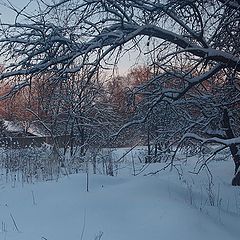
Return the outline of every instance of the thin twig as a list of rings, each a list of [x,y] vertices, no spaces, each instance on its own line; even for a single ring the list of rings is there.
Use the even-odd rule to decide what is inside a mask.
[[[10,216],[13,222],[14,226],[18,233],[19,232],[20,234],[20,231],[13,216],[10,212]]]

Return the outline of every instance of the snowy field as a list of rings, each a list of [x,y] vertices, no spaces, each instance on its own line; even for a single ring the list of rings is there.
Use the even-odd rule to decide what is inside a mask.
[[[197,159],[192,157],[177,162],[178,172],[174,167],[171,172],[169,168],[154,175],[148,174],[164,167],[167,163],[158,163],[143,167],[145,165],[139,161],[143,155],[143,150],[137,149],[123,157],[118,164],[114,164],[114,177],[89,173],[89,192],[86,191],[86,173],[73,174],[61,177],[57,180],[27,184],[7,182],[3,175],[0,184],[0,240],[121,240],[157,240],[161,239],[176,240],[203,240],[230,240],[239,239],[240,233],[240,188],[230,186],[233,173],[233,164],[231,160],[222,156],[208,164],[212,174],[213,180],[206,170],[202,170],[198,175],[189,172],[196,171],[194,167]],[[127,149],[119,149],[111,153],[112,158],[118,160]]]

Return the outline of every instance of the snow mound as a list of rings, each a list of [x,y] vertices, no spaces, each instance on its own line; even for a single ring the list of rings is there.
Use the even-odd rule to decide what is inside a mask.
[[[54,181],[12,187],[2,181],[0,191],[0,219],[2,226],[0,233],[0,239],[17,240],[26,240],[41,239],[54,240],[81,239],[92,240],[96,239],[109,240],[152,240],[163,239],[176,240],[180,239],[189,240],[214,240],[234,240],[239,239],[240,231],[239,227],[240,219],[239,215],[221,211],[218,216],[213,213],[220,211],[219,207],[209,205],[206,201],[202,206],[203,210],[199,210],[200,199],[208,198],[198,188],[190,190],[184,182],[178,180],[173,173],[166,172],[162,175],[147,176],[126,176],[112,177],[97,175],[90,175],[89,182],[89,192],[86,191],[86,174],[73,175]]]

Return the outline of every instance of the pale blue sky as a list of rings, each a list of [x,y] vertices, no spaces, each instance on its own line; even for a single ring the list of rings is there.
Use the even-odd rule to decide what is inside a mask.
[[[11,22],[13,21],[16,14],[12,11],[10,10],[6,7],[4,7],[5,4],[9,4],[7,2],[7,0],[0,0],[0,12],[1,16],[0,16],[3,22]],[[36,0],[9,0],[9,1],[12,5],[20,10],[24,7],[29,3],[29,5],[27,9],[28,12],[34,11],[34,8],[35,10],[37,6],[36,4]]]

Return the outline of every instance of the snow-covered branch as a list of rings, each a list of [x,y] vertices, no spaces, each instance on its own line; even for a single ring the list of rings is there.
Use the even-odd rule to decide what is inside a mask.
[[[209,138],[205,138],[193,133],[187,133],[182,137],[182,141],[189,138],[190,139],[194,139],[201,142],[203,144],[212,143],[216,143],[221,144],[227,146],[229,146],[233,144],[240,144],[240,137],[236,137],[231,139],[226,139],[215,137]]]

